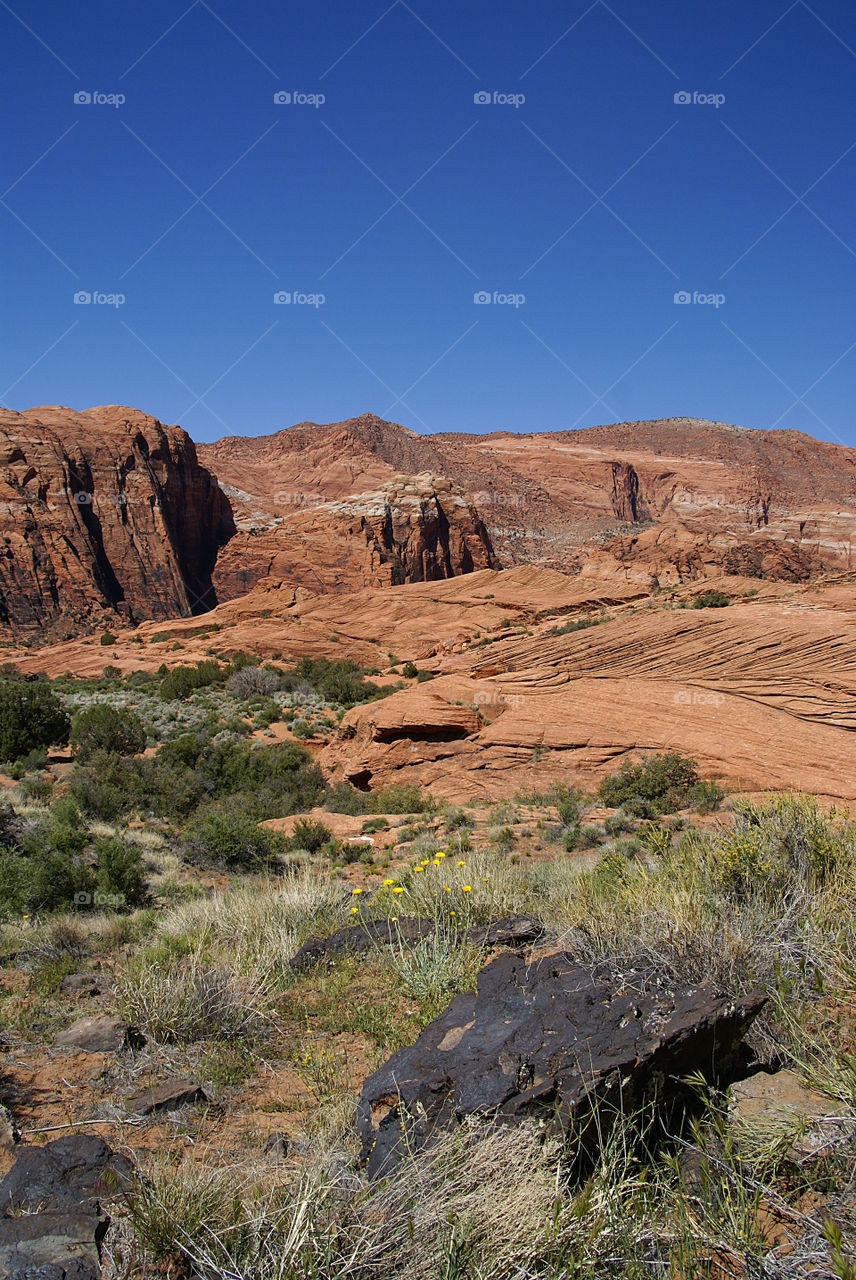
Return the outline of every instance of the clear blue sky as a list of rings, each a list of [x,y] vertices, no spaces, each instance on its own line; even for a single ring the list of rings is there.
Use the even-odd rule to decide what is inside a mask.
[[[833,0],[594,1],[400,0],[261,3],[257,0],[82,0],[0,0],[5,133],[0,213],[6,268],[0,402],[6,405],[127,403],[187,428],[196,439],[269,432],[301,420],[332,421],[370,410],[417,430],[541,430],[661,416],[699,415],[755,427],[790,427],[855,445],[852,392],[856,367],[856,7]],[[77,291],[125,301],[74,303]],[[725,301],[675,303],[680,292]],[[493,298],[524,295],[519,306]]]

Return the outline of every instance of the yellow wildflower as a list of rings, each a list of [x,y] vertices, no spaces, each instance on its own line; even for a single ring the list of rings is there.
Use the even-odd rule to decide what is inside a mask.
[[[394,885],[394,881],[391,877],[383,880],[382,884],[387,887]]]
[[[404,892],[404,888],[400,886],[396,886],[392,891],[396,894],[400,894]]]
[[[363,892],[362,888],[357,887],[352,890],[353,895],[358,895],[362,893]]]
[[[460,860],[456,863],[458,867],[462,867],[466,865],[464,860]]]
[[[463,885],[462,888],[462,892],[467,893],[471,892],[471,886],[469,885]]]

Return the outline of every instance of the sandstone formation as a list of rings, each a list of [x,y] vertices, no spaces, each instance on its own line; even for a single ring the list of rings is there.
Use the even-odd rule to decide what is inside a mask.
[[[264,579],[325,594],[432,581],[488,568],[534,564],[605,581],[641,595],[725,574],[754,580],[808,581],[824,569],[850,569],[856,518],[856,451],[790,431],[758,431],[684,418],[549,433],[421,436],[370,414],[335,424],[304,423],[267,437],[226,439],[196,448],[185,433],[131,409],[109,406],[77,413],[56,406],[0,415],[0,626],[71,635],[84,626],[124,619],[186,616],[253,591]]]
[[[181,428],[165,426],[145,414],[118,406],[108,406],[78,414],[58,407],[43,407],[23,413],[0,412],[0,622],[19,628],[44,628],[71,635],[95,617],[119,622],[138,617],[165,618],[204,611],[216,603],[210,580],[218,549],[233,533],[230,509],[213,476],[198,461],[193,443]]]
[[[349,779],[371,790],[403,781],[455,802],[499,799],[561,778],[589,789],[630,755],[678,749],[696,758],[703,773],[739,790],[800,789],[841,800],[856,801],[852,753],[856,700],[856,582],[853,575],[819,584],[757,583],[727,577],[709,580],[734,598],[728,609],[681,609],[699,592],[698,584],[653,596],[611,580],[521,566],[397,588],[321,596],[271,583],[200,618],[143,624],[106,649],[92,638],[5,654],[24,671],[97,676],[108,661],[124,672],[230,654],[240,647],[287,665],[302,657],[348,658],[386,673],[374,679],[391,684],[399,679],[389,663],[409,659],[435,679],[424,685],[412,682],[383,701],[356,708],[312,750],[330,780]],[[606,618],[584,630],[562,632],[563,623]]]
[[[227,485],[227,493],[236,510],[237,533],[220,552],[213,579],[218,598],[226,600],[245,594],[265,578],[317,592],[351,591],[362,586],[396,586],[409,582],[431,581],[498,566],[485,525],[474,507],[446,479],[426,473],[414,476],[397,475],[374,489],[331,500],[282,505],[274,514],[247,509],[246,496]]]
[[[254,520],[259,542],[274,547],[280,535],[271,523],[279,515],[382,486],[400,473],[445,476],[482,517],[495,553],[501,564],[537,563],[567,571],[622,576],[646,589],[722,574],[799,582],[825,567],[851,568],[856,520],[856,450],[823,443],[796,431],[757,431],[699,419],[676,418],[558,432],[419,435],[369,414],[327,426],[307,423],[261,438],[229,438],[200,448],[200,454],[228,487],[240,519]],[[225,551],[222,573],[237,552],[237,543]]]

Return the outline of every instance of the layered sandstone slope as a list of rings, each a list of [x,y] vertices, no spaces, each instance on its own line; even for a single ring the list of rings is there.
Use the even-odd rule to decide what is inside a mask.
[[[527,634],[497,638],[486,651],[474,645],[436,664],[438,676],[430,685],[432,704],[421,731],[417,709],[424,690],[401,691],[381,704],[357,708],[344,719],[339,738],[320,757],[329,774],[372,788],[396,781],[414,782],[452,799],[508,795],[558,777],[590,785],[629,754],[678,749],[695,757],[704,769],[740,789],[802,789],[849,800],[856,799],[856,779],[852,759],[856,714],[856,587],[841,596],[795,594],[706,611],[653,608],[639,612],[622,609],[612,620],[572,634],[554,635],[546,623]],[[482,723],[476,732],[465,732],[457,717],[460,702],[479,710]],[[446,706],[448,733],[438,733]]]
[[[856,450],[825,444],[795,431],[756,431],[698,419],[678,418],[564,432],[419,435],[366,413],[359,418],[323,426],[305,423],[274,435],[252,439],[231,438],[200,447],[201,456],[215,468],[244,519],[255,522],[258,544],[274,546],[281,535],[273,522],[284,513],[381,485],[400,472],[445,475],[482,516],[499,562],[505,565],[529,562],[626,579],[645,587],[671,585],[721,573],[798,582],[827,567],[850,568],[856,536]],[[224,562],[235,558],[236,546],[226,550]]]
[[[107,406],[81,413],[52,406],[16,413],[0,410],[0,621],[24,628],[46,627],[71,634],[100,613],[161,618],[202,611],[216,603],[210,578],[218,550],[233,533],[230,509],[213,476],[198,461],[194,444],[183,430],[122,406]]]
[[[232,654],[238,647],[287,664],[304,655],[354,659],[397,680],[390,668],[409,658],[435,678],[425,685],[413,682],[383,701],[352,710],[325,744],[312,745],[328,777],[372,789],[400,781],[412,782],[450,800],[498,799],[560,779],[590,788],[629,754],[677,749],[696,757],[705,773],[718,775],[734,788],[802,789],[849,801],[856,799],[853,747],[856,720],[856,574],[829,584],[762,583],[748,595],[745,580],[715,579],[736,601],[726,609],[680,609],[589,574],[570,577],[549,569],[520,566],[500,572],[483,571],[447,580],[323,596],[272,581],[200,618],[140,626],[107,650],[91,638],[5,656],[28,671],[98,675],[106,661],[124,671]],[[561,633],[561,626],[582,618],[606,618],[594,627]],[[698,587],[681,589],[686,602]]]

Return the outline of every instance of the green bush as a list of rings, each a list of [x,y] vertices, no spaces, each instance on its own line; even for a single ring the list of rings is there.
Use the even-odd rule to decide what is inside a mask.
[[[303,740],[308,739],[313,737],[315,731],[313,726],[303,719],[299,719],[294,721],[291,727],[291,731],[295,737]]]
[[[160,696],[167,700],[184,699],[196,690],[213,684],[225,678],[225,673],[216,661],[204,660],[193,666],[178,666],[166,672],[161,682],[160,689]]]
[[[215,861],[225,863],[230,870],[260,870],[273,864],[277,854],[285,849],[286,841],[281,833],[262,828],[246,813],[232,808],[228,810],[210,809],[196,817],[188,830],[188,836],[196,852]]]
[[[15,760],[36,749],[67,743],[71,721],[47,682],[3,679],[0,683],[0,759],[7,761]]]
[[[595,626],[610,620],[608,617],[585,617],[566,622],[568,623],[549,629],[547,634],[552,635],[560,635],[569,634]]]
[[[403,665],[401,674],[408,679],[416,679],[419,673],[415,664],[412,660],[408,660]]]
[[[136,755],[144,750],[146,745],[146,728],[137,714],[128,709],[100,703],[85,709],[73,718],[71,727],[70,740],[76,751],[77,758],[83,761],[91,757],[95,751],[106,751],[122,756]]]
[[[693,788],[699,783],[696,761],[677,752],[669,752],[658,756],[646,758],[639,762],[626,761],[615,775],[602,779],[597,794],[603,804],[616,808],[620,806],[629,816],[651,818],[675,811],[692,803]]]
[[[289,847],[294,850],[301,849],[311,853],[316,853],[329,841],[333,838],[333,832],[322,822],[318,821],[301,819],[295,823],[292,834],[288,841]]]
[[[313,807],[324,793],[323,776],[306,751],[296,744],[256,747],[245,741],[213,741],[204,734],[187,733],[167,741],[153,757],[120,758],[117,754],[97,750],[85,764],[77,766],[69,782],[69,791],[88,814],[107,820],[134,812],[150,813],[179,822],[189,819],[201,803],[228,797],[254,820],[285,816]]]
[[[363,678],[362,669],[351,661],[333,662],[323,658],[319,659],[302,658],[290,672],[283,674],[282,687],[290,692],[307,683],[325,702],[350,706],[385,696],[385,690]]]
[[[46,817],[24,828],[18,837],[8,842],[0,858],[0,903],[6,913],[27,912],[31,914],[74,907],[90,900],[95,887],[95,873],[82,857],[89,839],[79,811],[73,801],[65,798],[56,802]]]
[[[116,643],[117,639],[116,635],[108,631],[101,634],[99,642],[101,646],[107,647]]]
[[[116,839],[102,838],[95,843],[94,856],[96,861],[95,888],[93,903],[96,907],[106,906],[118,911],[128,910],[143,906],[150,900],[140,851]]]
[[[713,589],[703,593],[696,598],[691,606],[693,609],[714,608],[719,608],[728,606],[731,602],[730,598],[721,591]]]
[[[348,814],[354,816],[375,813],[406,814],[432,811],[436,804],[430,795],[423,795],[417,786],[409,784],[396,784],[375,792],[363,792],[342,781],[327,789],[323,799],[324,808],[331,812]]]
[[[840,875],[845,875],[851,883],[856,860],[856,830],[850,822],[841,822],[836,812],[829,816],[821,813],[815,797],[782,795],[756,803],[741,800],[737,804],[737,821],[734,828],[712,835],[690,833],[681,845],[680,856],[694,866],[701,865],[716,891],[726,893],[738,899],[761,897],[773,904],[780,902],[795,891],[818,893]]]

